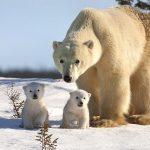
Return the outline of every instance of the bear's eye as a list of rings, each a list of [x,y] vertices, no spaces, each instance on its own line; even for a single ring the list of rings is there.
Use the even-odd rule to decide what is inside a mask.
[[[79,58],[78,60],[77,58],[75,61],[75,64],[79,64],[80,62]]]
[[[38,89],[37,91],[39,92],[41,90]]]
[[[85,97],[84,98],[85,100]]]
[[[28,91],[31,93],[32,91],[33,90]]]
[[[60,59],[60,63],[63,64],[64,62],[64,60],[62,59]]]
[[[77,99],[79,99],[78,95],[76,98]]]

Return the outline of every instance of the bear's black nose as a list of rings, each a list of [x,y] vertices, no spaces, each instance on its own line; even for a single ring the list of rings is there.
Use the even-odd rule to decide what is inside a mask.
[[[79,107],[83,106],[83,102],[79,102],[78,105]]]
[[[34,94],[33,97],[33,99],[37,99],[38,98],[37,94]]]
[[[72,79],[73,78],[67,75],[64,76],[64,81],[69,83],[69,81],[70,83]]]

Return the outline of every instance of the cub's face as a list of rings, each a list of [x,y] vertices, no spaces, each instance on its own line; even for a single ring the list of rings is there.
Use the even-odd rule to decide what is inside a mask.
[[[75,42],[66,43],[58,42],[53,42],[54,53],[53,54],[54,61],[57,68],[62,75],[63,80],[66,82],[73,82],[77,80],[79,76],[83,74],[87,69],[97,61],[97,57],[95,60],[94,56],[99,57],[98,55],[94,54],[93,53],[94,45],[93,41],[90,40],[83,43]]]
[[[77,90],[75,91],[70,93],[70,98],[71,100],[74,104],[75,105],[81,108],[85,106],[87,106],[88,103],[91,96],[91,94],[83,90]]]
[[[36,101],[40,100],[43,96],[44,94],[44,84],[36,83],[37,82],[33,82],[23,87],[25,94],[27,98],[27,100]]]

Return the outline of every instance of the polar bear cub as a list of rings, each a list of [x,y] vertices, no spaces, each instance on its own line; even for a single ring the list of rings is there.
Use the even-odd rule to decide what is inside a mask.
[[[77,90],[70,93],[70,98],[64,108],[63,113],[63,119],[62,123],[61,128],[79,128],[84,129],[89,127],[89,114],[88,103],[91,96],[91,94],[85,91],[80,89],[81,90]]]
[[[48,112],[45,106],[45,104],[43,100],[44,90],[44,84],[36,83],[37,82],[33,82],[23,87],[26,97],[26,99],[23,110],[22,111],[22,127],[29,129],[38,128],[45,124],[48,124]]]

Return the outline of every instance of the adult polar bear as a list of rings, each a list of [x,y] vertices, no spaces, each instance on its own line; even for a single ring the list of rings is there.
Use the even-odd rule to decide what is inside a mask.
[[[96,115],[100,115],[102,119],[101,124],[110,126],[109,123],[116,124],[125,124],[124,114],[135,115],[130,117],[130,121],[140,124],[150,124],[150,52],[149,30],[150,20],[150,16],[139,12],[128,6],[106,9],[104,11],[90,8],[81,11],[70,27],[63,42],[53,42],[54,54],[54,60],[58,70],[62,73],[63,79],[67,82],[72,82],[76,81],[78,87],[92,93],[92,97],[89,104],[90,116]]]

